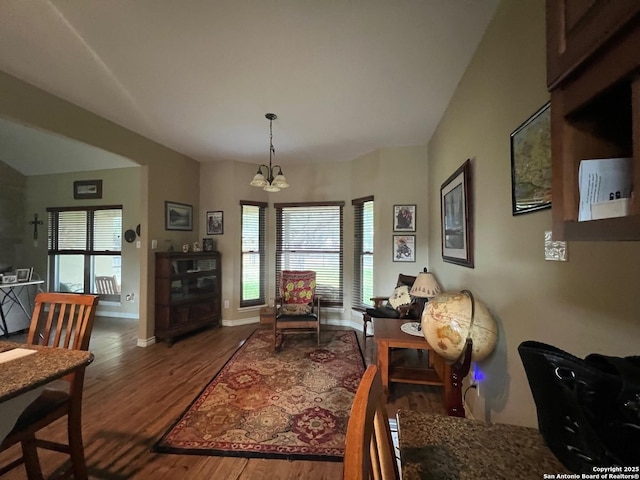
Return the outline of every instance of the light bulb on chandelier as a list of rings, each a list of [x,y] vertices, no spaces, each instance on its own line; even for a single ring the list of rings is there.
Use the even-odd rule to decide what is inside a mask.
[[[272,124],[273,120],[277,119],[277,115],[273,113],[268,113],[264,116],[270,121],[270,137],[269,160],[269,166],[263,164],[259,166],[256,174],[250,184],[251,186],[264,188],[263,189],[268,192],[277,192],[289,186],[283,173],[280,165],[272,165],[272,160],[275,155],[275,151],[272,140],[273,135],[272,130]],[[263,172],[263,167],[265,171]]]

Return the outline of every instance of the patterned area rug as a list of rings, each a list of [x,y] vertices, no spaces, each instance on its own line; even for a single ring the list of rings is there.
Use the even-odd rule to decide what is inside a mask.
[[[355,332],[348,330],[324,330],[321,335],[321,346],[317,348],[315,335],[288,335],[279,353],[273,353],[273,334],[271,330],[256,330],[231,358],[154,447],[154,451],[168,453],[312,460],[341,461],[343,457],[345,436],[351,405],[365,367]]]

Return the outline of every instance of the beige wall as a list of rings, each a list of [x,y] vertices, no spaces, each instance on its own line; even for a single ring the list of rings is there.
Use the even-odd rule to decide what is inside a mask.
[[[139,268],[140,284],[140,321],[138,335],[140,344],[144,345],[153,337],[154,325],[154,253],[151,249],[151,239],[157,239],[159,246],[166,240],[179,245],[201,235],[192,232],[180,232],[166,231],[164,227],[164,201],[168,200],[194,205],[194,225],[199,217],[199,163],[187,157],[77,106],[34,87],[0,70],[0,115],[14,121],[59,134],[123,156],[142,166],[140,170],[140,182],[136,190],[139,195],[140,213],[139,217],[142,230]]]
[[[415,274],[427,265],[428,251],[428,228],[426,147],[399,147],[379,149],[349,162],[327,162],[312,164],[285,165],[284,172],[290,187],[277,193],[268,194],[260,189],[248,185],[258,166],[241,162],[219,162],[201,165],[200,202],[201,208],[200,231],[205,233],[205,212],[209,210],[224,210],[224,234],[213,237],[223,258],[223,299],[229,300],[229,309],[223,309],[223,322],[229,326],[257,319],[258,308],[239,309],[240,283],[240,200],[264,201],[270,203],[267,212],[267,264],[268,298],[275,294],[275,216],[274,203],[328,201],[344,201],[344,310],[332,309],[322,314],[326,320],[337,323],[360,325],[361,313],[351,313],[353,268],[353,214],[352,199],[370,195],[375,196],[375,294],[390,294],[400,273]],[[417,204],[416,263],[392,263],[393,204]]]
[[[614,243],[569,242],[569,263],[544,261],[543,234],[552,227],[550,210],[516,216],[511,216],[510,133],[549,99],[545,84],[544,2],[537,0],[503,1],[429,145],[430,245],[437,246],[440,241],[439,187],[468,158],[472,158],[475,222],[475,269],[470,269],[442,262],[438,246],[430,250],[429,261],[442,285],[449,290],[470,289],[491,309],[500,326],[500,341],[493,355],[479,365],[486,377],[480,388],[480,398],[469,395],[475,417],[498,422],[537,426],[535,408],[517,348],[522,341],[531,339],[549,343],[580,356],[596,351],[614,355],[636,354],[640,330],[640,305],[635,299],[638,290],[637,267],[640,263],[640,242]]]
[[[115,169],[68,174],[27,176],[26,209],[31,214],[36,213],[46,223],[39,227],[39,239],[36,246],[33,242],[25,242],[24,255],[43,279],[47,280],[47,207],[70,207],[104,205],[123,205],[123,230],[134,229],[140,222],[141,211],[139,193],[141,178],[141,167],[133,167],[121,169]],[[97,311],[101,314],[112,315],[138,319],[139,315],[141,249],[136,248],[136,243],[128,243],[122,240],[122,258],[121,283],[122,301],[120,305],[101,302]],[[73,181],[101,179],[103,183],[103,198],[94,200],[74,200],[73,195]],[[28,239],[34,228],[28,225],[24,227],[24,236]],[[135,302],[125,302],[125,295],[134,293]]]

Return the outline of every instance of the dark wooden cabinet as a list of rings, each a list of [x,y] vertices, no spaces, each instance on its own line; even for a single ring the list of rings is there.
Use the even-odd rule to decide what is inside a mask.
[[[553,178],[552,182],[553,194],[552,210],[554,239],[567,240],[640,240],[640,205],[637,190],[640,186],[640,2],[636,0],[547,0],[547,79],[551,97],[551,121]],[[629,216],[578,222],[579,200],[578,172],[581,160],[617,157],[632,157],[632,182],[636,190],[631,199]]]
[[[160,252],[156,254],[155,295],[155,337],[161,340],[166,340],[171,346],[175,337],[197,329],[213,326],[220,326],[221,318],[221,273],[220,254],[216,252],[183,253],[169,252]]]

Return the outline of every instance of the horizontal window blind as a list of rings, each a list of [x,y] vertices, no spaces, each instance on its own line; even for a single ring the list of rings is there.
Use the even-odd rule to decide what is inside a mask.
[[[266,288],[266,203],[258,203],[241,201],[241,295],[240,306],[244,307],[265,304]]]
[[[280,285],[280,275],[283,270],[312,270],[316,272],[316,292],[322,296],[322,304],[328,306],[343,306],[343,201],[323,204],[276,204],[276,285]]]

